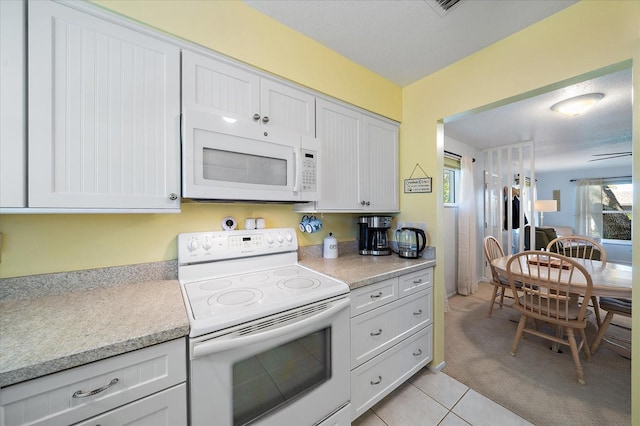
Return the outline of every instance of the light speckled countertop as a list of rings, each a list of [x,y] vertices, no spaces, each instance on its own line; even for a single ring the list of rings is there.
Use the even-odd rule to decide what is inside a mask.
[[[351,290],[377,282],[430,267],[435,266],[435,259],[420,258],[416,259],[404,259],[394,254],[387,256],[363,256],[355,252],[348,252],[335,259],[330,259],[314,256],[300,258],[299,263],[304,266],[346,282]]]
[[[68,293],[27,299],[9,300],[5,299],[0,302],[0,388],[16,383],[181,337],[188,336],[189,324],[178,281],[174,280],[158,280]]]
[[[0,280],[0,388],[10,385],[174,339],[183,338],[189,334],[189,322],[176,274],[175,263],[164,263],[153,264],[27,277]],[[336,259],[323,259],[320,247],[301,247],[299,251],[300,264],[345,282],[353,289],[436,265],[433,259],[402,259],[396,255],[384,256],[360,256],[352,243],[341,243],[341,255]],[[143,282],[135,282],[135,276]]]

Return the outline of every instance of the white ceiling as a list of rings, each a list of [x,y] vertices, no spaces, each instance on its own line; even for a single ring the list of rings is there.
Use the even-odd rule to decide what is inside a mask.
[[[502,106],[445,123],[445,135],[481,150],[530,141],[534,142],[536,171],[541,172],[590,168],[631,167],[632,162],[631,156],[591,161],[600,158],[608,158],[600,154],[632,151],[632,99],[631,95],[632,73],[629,68]],[[585,93],[604,93],[604,98],[583,115],[575,117],[564,116],[550,109],[552,105],[562,100]]]
[[[296,31],[306,35],[351,60],[403,87],[416,81],[573,4],[575,0],[462,0],[440,17],[441,7],[433,5],[434,0],[244,0],[246,4]]]
[[[462,0],[445,13],[431,0],[244,0],[246,4],[367,68],[402,87],[410,84],[573,4],[576,0]],[[445,135],[480,149],[530,141],[535,142],[536,168],[538,171],[593,167],[631,166],[631,157],[593,162],[587,162],[596,154],[631,150],[631,71],[603,77],[480,113],[473,114],[445,123]],[[549,109],[552,104],[567,97],[589,92],[602,92],[606,97],[585,116],[570,119],[560,116]]]

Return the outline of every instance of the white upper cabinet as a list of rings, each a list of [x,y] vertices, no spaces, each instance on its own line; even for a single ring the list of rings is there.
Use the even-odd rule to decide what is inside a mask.
[[[29,207],[44,208],[99,209],[178,209],[180,201],[180,140],[179,135],[180,103],[180,48],[166,42],[62,4],[46,1],[29,2],[28,35],[29,134],[28,149],[29,173]]]
[[[398,212],[398,125],[387,120],[377,118],[350,107],[317,98],[317,133],[322,146],[320,180],[321,196],[319,202],[295,206],[296,211],[322,211],[367,212]]]
[[[26,2],[22,0],[16,1],[0,1],[0,154],[0,208],[16,208],[26,207],[26,187],[27,183],[26,168],[26,29]]]
[[[399,210],[398,177],[398,125],[376,118],[365,114],[364,121],[364,138],[360,145],[361,178],[364,183],[360,197],[365,201],[365,208],[375,212],[393,212]]]
[[[194,109],[237,120],[251,122],[267,131],[276,128],[304,136],[315,137],[315,99],[314,95],[238,66],[200,54],[184,50],[182,66],[183,90],[182,104],[184,112]]]

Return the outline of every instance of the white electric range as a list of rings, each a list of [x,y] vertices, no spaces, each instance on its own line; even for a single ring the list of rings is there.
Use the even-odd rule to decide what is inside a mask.
[[[346,283],[308,269],[297,263],[297,237],[294,228],[270,229],[184,233],[178,235],[178,276],[191,327],[189,343],[190,365],[190,405],[192,425],[206,424],[215,418],[218,423],[231,425],[262,424],[350,424],[350,379],[349,288]]]

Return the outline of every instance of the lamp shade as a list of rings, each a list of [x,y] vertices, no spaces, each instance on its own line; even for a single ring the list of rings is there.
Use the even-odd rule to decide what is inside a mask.
[[[535,210],[539,212],[556,212],[557,210],[557,200],[536,200],[534,206],[535,204]]]

